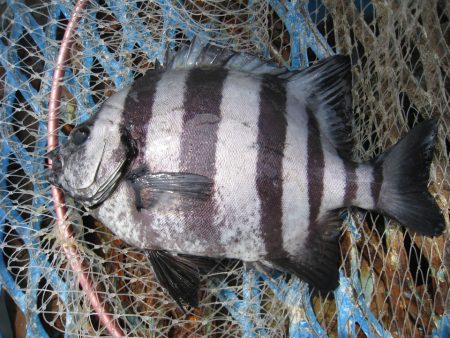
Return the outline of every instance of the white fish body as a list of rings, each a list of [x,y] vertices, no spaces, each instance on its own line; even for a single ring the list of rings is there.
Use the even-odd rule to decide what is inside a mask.
[[[352,143],[349,122],[351,114],[351,76],[349,59],[341,56],[329,58],[304,71],[294,72],[273,68],[253,57],[195,43],[177,53],[163,70],[151,72],[108,99],[95,117],[75,130],[68,143],[53,158],[58,160],[52,181],[86,205],[93,215],[129,244],[148,250],[158,278],[176,300],[195,304],[198,281],[195,264],[176,254],[218,258],[232,258],[261,263],[295,274],[321,290],[334,289],[338,279],[340,219],[338,211],[349,205],[384,212],[423,234],[436,235],[443,231],[444,224],[438,208],[426,189],[428,171],[436,130],[435,121],[425,122],[386,154],[369,163],[358,164],[349,160]],[[189,286],[173,283],[161,269],[169,269],[175,278],[191,280]],[[407,196],[402,192],[410,183],[418,187]],[[405,210],[414,199],[418,201],[415,210]],[[423,209],[432,214],[424,224]],[[186,296],[186,287],[196,289]],[[77,181],[82,189],[76,190]]]

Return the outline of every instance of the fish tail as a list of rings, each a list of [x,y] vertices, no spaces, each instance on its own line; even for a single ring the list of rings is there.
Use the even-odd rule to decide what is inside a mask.
[[[379,190],[379,196],[376,207],[380,211],[395,219],[415,232],[429,236],[435,236],[441,234],[445,228],[444,218],[438,205],[428,190],[429,172],[434,150],[438,125],[436,120],[429,120],[418,125],[403,139],[374,161],[374,169],[380,183]]]

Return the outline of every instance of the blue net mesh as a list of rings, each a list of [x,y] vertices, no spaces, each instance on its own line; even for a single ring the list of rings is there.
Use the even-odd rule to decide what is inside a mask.
[[[353,65],[356,145],[354,159],[366,159],[379,153],[419,121],[429,116],[439,117],[442,126],[430,187],[448,220],[449,190],[448,160],[449,134],[448,106],[449,58],[449,5],[441,2],[382,4],[360,0],[355,2],[254,0],[242,1],[110,1],[90,2],[81,18],[63,81],[60,142],[64,142],[69,126],[83,121],[93,114],[107,96],[131,84],[136,77],[153,67],[156,59],[163,61],[166,48],[174,48],[198,36],[215,44],[257,54],[295,70],[337,52],[351,55]],[[332,297],[313,297],[307,285],[295,278],[286,279],[284,275],[268,276],[239,263],[224,274],[212,272],[204,280],[200,307],[184,316],[154,281],[151,270],[143,261],[142,253],[126,245],[69,200],[69,218],[76,228],[75,245],[104,300],[106,309],[111,312],[130,336],[278,336],[303,337],[324,336],[443,337],[450,332],[448,306],[449,299],[448,244],[445,236],[429,239],[402,232],[397,225],[381,216],[360,211],[343,215],[344,233],[341,240],[343,260],[339,287]],[[91,311],[89,303],[68,265],[60,246],[69,245],[55,231],[54,212],[43,157],[46,151],[48,101],[52,77],[61,39],[74,5],[72,1],[11,1],[1,2],[0,64],[1,93],[0,126],[0,283],[25,319],[27,336],[95,336],[107,334]]]

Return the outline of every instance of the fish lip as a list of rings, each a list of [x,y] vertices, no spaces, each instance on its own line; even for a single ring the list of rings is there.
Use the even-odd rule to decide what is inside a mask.
[[[48,152],[43,156],[51,163],[47,169],[46,175],[46,180],[52,185],[57,187],[61,187],[61,184],[59,183],[61,175],[62,175],[63,171],[63,162],[62,157],[59,152],[59,147],[51,151]]]
[[[60,156],[60,150],[62,146],[61,144],[53,149],[48,151],[43,155],[44,159],[50,160],[52,161],[58,156]]]
[[[60,174],[51,168],[47,170],[46,176],[46,180],[52,185],[61,188],[61,186],[59,182],[60,180],[59,181]]]

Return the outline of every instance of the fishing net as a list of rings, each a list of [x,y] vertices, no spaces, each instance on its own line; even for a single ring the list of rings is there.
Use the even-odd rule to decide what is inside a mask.
[[[449,253],[448,232],[436,238],[428,238],[410,233],[397,223],[381,215],[360,210],[350,210],[343,214],[343,234],[340,240],[342,259],[339,287],[332,297],[312,296],[307,286],[294,277],[282,275],[267,276],[241,263],[230,264],[225,272],[212,271],[203,278],[199,307],[184,314],[156,282],[142,252],[127,245],[90,216],[75,202],[66,198],[68,217],[74,228],[74,240],[67,240],[58,230],[49,186],[45,178],[48,104],[53,73],[62,38],[74,6],[74,1],[0,0],[0,99],[0,283],[10,319],[16,330],[34,337],[83,336],[110,335],[92,309],[91,300],[80,286],[78,276],[69,264],[63,248],[70,246],[83,261],[83,267],[100,297],[102,305],[129,337],[242,337],[265,336],[270,337],[363,336],[405,337],[444,336],[449,333]],[[292,69],[301,68],[336,52],[350,55],[352,59],[355,148],[353,154],[355,160],[366,160],[382,152],[397,141],[419,122],[435,116],[440,122],[439,135],[431,172],[429,189],[442,209],[448,226],[450,183],[449,175],[450,1],[332,1],[188,0],[130,1],[100,0],[89,2],[79,17],[62,83],[61,110],[59,114],[60,142],[64,142],[72,126],[90,117],[105,99],[154,67],[156,58],[163,61],[165,50],[190,41],[196,36],[220,46],[255,53]]]

